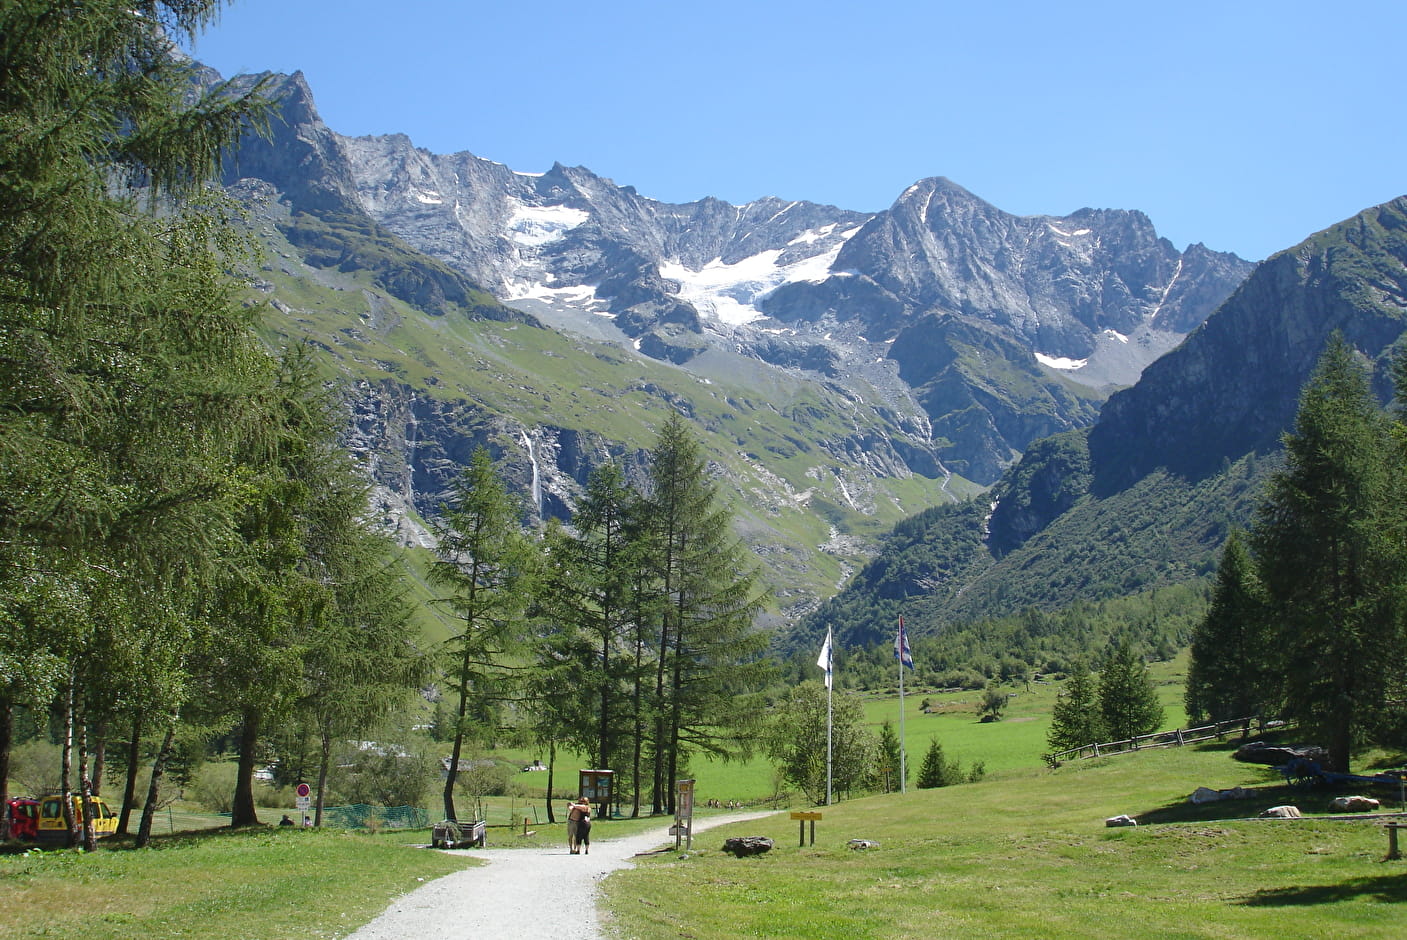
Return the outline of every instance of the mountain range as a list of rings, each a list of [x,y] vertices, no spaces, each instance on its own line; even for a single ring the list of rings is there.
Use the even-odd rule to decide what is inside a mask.
[[[247,205],[266,260],[253,275],[271,336],[312,341],[356,390],[348,442],[373,475],[384,517],[414,542],[474,444],[487,443],[526,496],[527,515],[567,517],[587,473],[608,458],[638,467],[663,408],[683,411],[699,425],[721,481],[789,619],[813,609],[869,559],[896,521],[992,489],[993,499],[960,504],[950,514],[976,519],[980,550],[962,562],[971,578],[987,575],[1042,536],[1073,504],[1125,490],[1179,460],[1237,459],[1196,428],[1207,415],[1244,411],[1253,384],[1222,389],[1227,405],[1210,404],[1180,363],[1217,333],[1208,317],[1229,298],[1254,306],[1268,267],[1297,278],[1280,255],[1260,266],[1195,244],[1179,252],[1137,210],[1083,209],[1063,217],[1010,215],[942,177],[919,180],[879,214],[770,197],[738,207],[712,198],[681,205],[656,201],[578,166],[527,174],[467,153],[437,156],[402,135],[345,138],[322,123],[304,77],[262,76],[278,110],[268,139],[250,135],[226,163],[225,186]],[[1270,375],[1278,353],[1268,333],[1254,338],[1266,357],[1228,340],[1231,351]],[[1309,334],[1284,341],[1312,360]],[[1247,376],[1247,369],[1204,361],[1200,367]],[[1227,428],[1227,443],[1246,439],[1246,428]],[[1194,486],[1197,475],[1179,464],[1172,471]]]
[[[799,634],[812,639],[830,626],[855,645],[870,645],[886,636],[901,611],[917,637],[987,617],[1012,615],[1028,608],[1055,610],[1078,601],[1115,597],[1194,579],[1214,571],[1218,551],[1230,529],[1250,524],[1266,475],[1278,465],[1282,436],[1293,424],[1300,394],[1331,334],[1338,331],[1359,352],[1382,402],[1392,397],[1391,362],[1407,345],[1407,196],[1345,220],[1264,261],[1226,302],[1177,348],[1149,366],[1135,385],[1111,395],[1095,425],[1035,442],[984,498],[961,506],[927,511],[894,532],[878,556],[803,625]]]

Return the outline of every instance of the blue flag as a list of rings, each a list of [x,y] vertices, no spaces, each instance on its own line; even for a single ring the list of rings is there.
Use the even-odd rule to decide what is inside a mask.
[[[911,669],[915,668],[910,648],[907,639],[903,618],[901,614],[898,619],[898,631],[894,645],[896,658],[905,666]]]

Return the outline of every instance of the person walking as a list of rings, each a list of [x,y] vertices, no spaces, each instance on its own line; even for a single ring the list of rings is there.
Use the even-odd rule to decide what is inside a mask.
[[[567,815],[567,829],[569,849],[570,854],[579,854],[581,846],[580,831],[584,821],[589,833],[590,817],[590,802],[582,795],[570,804]]]
[[[577,837],[579,850],[584,854],[589,854],[590,840],[590,833],[592,826],[592,821],[590,813],[590,803],[583,797],[581,802],[583,813],[578,823]]]

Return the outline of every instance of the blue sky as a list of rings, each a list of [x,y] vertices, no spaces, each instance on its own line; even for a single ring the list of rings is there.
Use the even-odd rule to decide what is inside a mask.
[[[1256,261],[1361,210],[1405,193],[1402,46],[1407,34],[1407,4],[1396,1],[1331,3],[1187,0],[1177,4],[915,0],[640,2],[459,3],[454,0],[235,0],[192,52],[227,76],[244,71],[305,72],[324,120],[343,135],[407,133],[417,145],[438,153],[466,151],[532,173],[558,162],[583,166],[664,202],[685,202],[711,195],[737,204],[770,195],[869,211],[885,209],[918,178],[944,175],[1008,213],[1064,215],[1082,207],[1141,209],[1178,248],[1197,241]]]

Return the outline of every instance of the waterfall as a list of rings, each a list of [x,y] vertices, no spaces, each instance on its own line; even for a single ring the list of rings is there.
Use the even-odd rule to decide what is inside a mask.
[[[533,505],[539,516],[542,512],[542,502],[540,468],[535,452],[534,442],[525,429],[521,433],[522,442],[526,449],[532,470],[531,481],[531,497]]]

